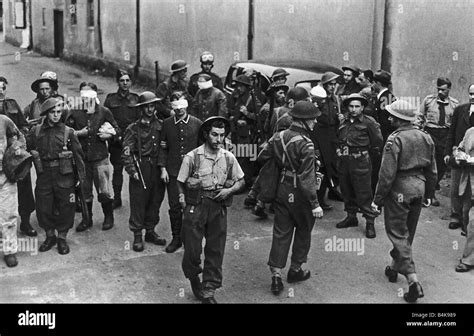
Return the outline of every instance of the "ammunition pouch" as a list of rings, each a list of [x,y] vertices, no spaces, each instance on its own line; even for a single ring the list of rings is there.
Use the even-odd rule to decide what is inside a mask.
[[[185,200],[187,204],[193,205],[197,205],[201,203],[202,199],[202,181],[198,178],[193,177],[189,177],[186,181],[185,186]]]
[[[30,152],[33,158],[33,162],[37,175],[39,175],[43,173],[44,171],[41,159],[40,158],[39,152],[35,150],[31,150]]]
[[[62,151],[59,155],[59,166],[60,174],[65,175],[71,174],[74,172],[73,167],[73,152],[71,151]]]

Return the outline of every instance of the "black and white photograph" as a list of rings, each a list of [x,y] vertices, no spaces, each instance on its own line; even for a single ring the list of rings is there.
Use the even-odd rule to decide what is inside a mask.
[[[310,305],[312,309],[346,315],[356,310],[367,331],[381,310],[393,310],[394,330],[408,333],[439,332],[446,334],[474,333],[474,319],[467,313],[474,302],[474,216],[472,212],[474,181],[474,0],[0,0],[0,309],[7,312],[0,335],[73,332],[64,322],[89,311],[120,321],[127,313],[116,314],[107,310],[154,310],[156,304],[175,305],[218,304]]]

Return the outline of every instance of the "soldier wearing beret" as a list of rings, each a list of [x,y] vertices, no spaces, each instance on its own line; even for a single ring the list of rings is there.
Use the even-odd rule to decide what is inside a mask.
[[[139,109],[130,106],[137,104],[139,95],[130,91],[132,83],[131,77],[129,73],[123,70],[117,70],[116,78],[118,85],[118,92],[108,94],[104,103],[104,106],[110,110],[119,127],[121,134],[125,133],[125,129],[139,118],[140,114]],[[112,182],[114,193],[113,209],[120,207],[122,204],[121,194],[123,182],[123,166],[121,161],[122,143],[122,136],[119,136],[116,141],[109,141],[109,145],[108,149],[110,154],[110,161],[113,166],[113,175]]]
[[[357,213],[360,210],[366,219],[366,238],[375,238],[376,234],[374,225],[377,214],[371,207],[373,196],[371,185],[372,164],[370,158],[370,153],[380,151],[383,141],[379,125],[372,117],[363,114],[363,110],[367,103],[366,99],[358,94],[351,94],[344,102],[345,107],[349,110],[348,115],[339,128],[339,147],[336,152],[339,158],[339,175],[340,185],[344,200],[347,217],[336,225],[337,228],[345,228],[358,226]]]
[[[272,245],[268,262],[272,275],[271,292],[276,295],[280,294],[284,287],[281,277],[282,269],[285,268],[292,240],[293,244],[290,269],[286,277],[289,283],[304,281],[310,278],[310,271],[301,269],[302,264],[306,262],[310,248],[311,234],[314,224],[314,217],[319,218],[323,216],[323,211],[318,202],[317,194],[316,171],[314,146],[308,135],[313,130],[316,123],[316,119],[321,113],[315,105],[308,101],[299,101],[289,113],[292,118],[292,122],[289,129],[274,134],[259,155],[258,160],[263,163],[273,158],[281,169],[279,176],[275,176],[275,182],[279,183],[274,204],[275,212]]]
[[[418,280],[412,253],[412,246],[420,213],[422,208],[423,199],[426,198],[429,206],[435,190],[437,176],[434,143],[430,135],[412,125],[415,118],[415,109],[407,102],[400,100],[386,106],[386,110],[390,115],[389,119],[396,131],[389,136],[384,148],[378,183],[372,207],[374,211],[378,212],[380,206],[384,205],[384,221],[387,234],[393,245],[391,252],[392,264],[385,269],[385,274],[391,282],[396,282],[398,273],[404,275],[407,279],[409,287],[408,292],[404,294],[404,299],[408,302],[414,302],[424,296],[423,290]]]
[[[55,98],[49,98],[41,106],[41,116],[45,116],[45,120],[42,124],[34,126],[28,136],[29,148],[37,153],[35,157],[35,165],[38,178],[36,184],[35,194],[36,198],[36,210],[39,226],[46,231],[46,239],[38,250],[44,252],[49,250],[57,244],[59,254],[67,254],[70,250],[66,241],[67,233],[74,226],[75,204],[75,180],[73,164],[76,166],[79,177],[83,183],[85,176],[84,154],[78,139],[73,130],[64,124],[61,120],[63,109],[63,103],[61,99]]]

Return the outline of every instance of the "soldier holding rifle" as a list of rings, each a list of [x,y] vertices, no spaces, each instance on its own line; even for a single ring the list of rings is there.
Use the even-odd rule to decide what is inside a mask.
[[[139,96],[138,104],[132,107],[139,107],[141,111],[141,118],[127,128],[124,135],[122,156],[122,160],[126,170],[130,177],[129,189],[130,195],[130,213],[129,226],[134,235],[133,250],[141,253],[144,249],[142,230],[146,229],[145,241],[162,246],[166,244],[166,240],[160,237],[154,230],[159,221],[159,212],[164,196],[166,185],[160,178],[160,171],[158,165],[158,156],[160,148],[160,138],[162,130],[162,121],[156,117],[156,103],[161,101],[154,93],[146,91]]]

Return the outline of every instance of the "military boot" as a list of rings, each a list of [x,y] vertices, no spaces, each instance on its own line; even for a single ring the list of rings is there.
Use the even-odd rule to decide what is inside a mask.
[[[30,223],[30,215],[23,215],[22,217],[21,215],[20,231],[28,236],[32,237],[36,237],[37,235],[37,231],[33,229]]]
[[[172,236],[173,236],[172,240],[165,250],[168,253],[173,253],[180,248],[183,244],[180,236],[182,224],[182,215],[180,212],[179,215],[175,213],[170,210],[169,213],[171,225]]]
[[[80,224],[76,227],[76,231],[78,232],[82,232],[86,230],[91,227],[92,227],[93,223],[92,217],[92,209],[93,203],[91,202],[86,202],[89,214],[89,222],[86,222],[83,217],[83,219]]]
[[[118,208],[122,206],[122,201],[121,197],[122,185],[115,185],[113,186],[114,192],[113,209],[114,209]]]
[[[135,232],[134,235],[133,250],[136,252],[142,252],[144,249],[143,239],[142,234],[141,232]]]
[[[104,231],[109,230],[114,226],[114,222],[113,205],[113,201],[107,201],[109,202],[102,203],[102,207],[104,215],[104,221],[102,226],[102,230]]]
[[[372,221],[367,221],[366,226],[366,237],[370,239],[372,239],[376,237],[375,227],[374,226],[374,222]]]
[[[336,228],[343,228],[354,227],[358,226],[358,222],[357,217],[348,215],[344,220],[336,224]]]

